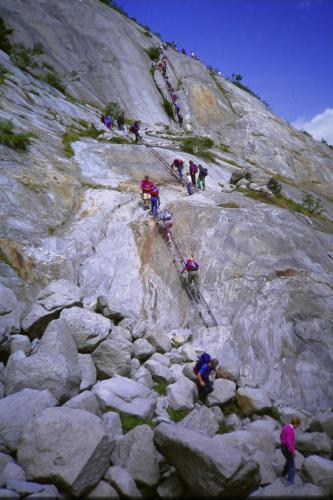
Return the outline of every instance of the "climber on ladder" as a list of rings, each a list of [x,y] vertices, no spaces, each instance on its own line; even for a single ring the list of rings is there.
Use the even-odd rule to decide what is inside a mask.
[[[187,274],[188,281],[192,294],[196,300],[200,300],[199,283],[199,275],[198,271],[199,269],[199,265],[194,259],[192,255],[190,255],[190,257],[186,260],[184,268],[181,272],[182,275],[186,270]]]
[[[173,170],[173,172],[175,168],[176,169],[180,179],[183,180],[183,174],[182,170],[184,166],[184,161],[180,159],[176,158],[171,165],[171,167]]]
[[[140,186],[144,208],[145,210],[150,208],[151,192],[154,186],[153,182],[149,180],[149,176],[146,175],[144,179],[141,180],[140,185]]]
[[[171,229],[173,224],[172,221],[172,213],[165,209],[161,211],[160,211],[157,222],[158,226],[159,229],[166,240],[168,244],[171,244]]]

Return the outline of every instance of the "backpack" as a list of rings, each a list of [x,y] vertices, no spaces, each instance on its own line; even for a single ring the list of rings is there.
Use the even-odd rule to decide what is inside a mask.
[[[153,196],[157,197],[159,194],[159,188],[156,186],[155,186],[151,189],[150,193],[152,197]]]
[[[194,261],[188,262],[190,261],[187,261],[185,267],[186,265],[186,270],[193,271],[197,271],[199,269],[199,265]]]
[[[190,173],[192,174],[196,174],[198,170],[197,165],[193,163],[192,163],[190,167]]]
[[[204,177],[206,177],[208,174],[208,169],[204,167],[202,167],[200,171],[199,176]]]
[[[203,365],[210,362],[211,360],[211,356],[207,353],[202,353],[198,358],[196,364],[193,369],[193,373],[197,375],[199,371]]]
[[[168,211],[166,210],[160,214],[160,217],[163,221],[167,221],[172,219],[172,214]]]

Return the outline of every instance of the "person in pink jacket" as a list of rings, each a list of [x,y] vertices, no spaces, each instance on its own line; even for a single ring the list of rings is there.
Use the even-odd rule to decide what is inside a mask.
[[[294,484],[295,472],[295,456],[296,448],[295,429],[299,426],[300,422],[299,417],[291,417],[291,423],[283,426],[280,435],[281,451],[284,456],[286,460],[282,473],[282,476],[285,476],[288,472],[288,481],[290,484]]]

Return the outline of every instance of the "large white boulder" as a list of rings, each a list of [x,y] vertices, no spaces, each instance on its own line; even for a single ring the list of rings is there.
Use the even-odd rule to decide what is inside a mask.
[[[129,498],[141,498],[142,496],[139,489],[137,487],[134,480],[127,470],[121,467],[117,466],[111,466],[107,471],[105,475],[105,480],[111,484],[122,497]]]
[[[99,382],[94,386],[93,391],[97,398],[103,412],[110,410],[122,412],[126,414],[133,415],[143,418],[149,418],[152,414],[156,404],[157,394],[143,385],[128,378],[120,376],[115,376],[113,378]]]
[[[168,385],[167,390],[167,398],[170,406],[176,410],[192,410],[194,407],[194,402],[197,398],[197,388],[195,383],[184,377],[173,384]]]
[[[83,391],[89,389],[96,383],[97,377],[96,368],[93,361],[91,354],[78,354],[78,360],[82,378],[80,386],[80,390]]]
[[[17,448],[18,444],[23,427],[30,419],[46,408],[55,406],[57,402],[50,392],[46,390],[35,390],[27,388],[0,400],[0,444],[4,445],[14,452]]]
[[[198,405],[187,415],[180,421],[176,425],[201,433],[205,435],[211,436],[215,435],[219,428],[219,424],[217,416],[215,412],[205,406],[200,406]]]
[[[221,405],[235,397],[236,391],[236,385],[233,381],[225,379],[215,379],[214,383],[213,390],[207,397],[207,406]]]
[[[333,438],[333,412],[326,412],[317,415],[311,419],[309,427],[312,432],[324,432],[331,438]]]
[[[91,353],[102,340],[106,339],[110,332],[112,324],[110,320],[101,315],[87,309],[76,307],[72,307],[68,309],[64,309],[61,313],[60,318],[64,320],[67,326],[69,331],[73,338],[79,352],[84,353]]]
[[[154,381],[159,382],[171,383],[175,381],[175,379],[172,373],[168,367],[161,363],[153,359],[149,359],[144,363],[145,368],[149,371]]]
[[[244,415],[249,416],[253,414],[262,412],[271,408],[272,404],[270,399],[264,390],[260,389],[250,388],[239,388],[236,393],[236,398],[239,405]]]
[[[213,496],[225,496],[234,494],[247,496],[259,483],[258,465],[252,460],[250,456],[228,447],[220,446],[215,439],[185,428],[170,424],[162,423],[155,430],[154,439],[159,451],[165,456],[168,462],[175,466],[180,477],[193,495],[206,497]]]
[[[82,292],[75,284],[65,279],[61,279],[54,282],[52,282],[44,289],[38,293],[37,298],[30,311],[22,322],[22,329],[28,333],[30,338],[39,337],[43,332],[50,321],[57,318],[61,310],[67,307],[80,306],[82,305]]]
[[[162,353],[168,352],[171,350],[172,346],[171,338],[169,336],[164,330],[157,325],[156,325],[149,328],[146,332],[144,338],[155,348],[157,352]]]
[[[100,415],[100,410],[99,405],[95,394],[90,391],[86,390],[75,396],[64,404],[63,407],[65,407],[84,410],[90,412],[95,415]]]
[[[325,493],[329,495],[333,495],[333,464],[332,460],[329,460],[319,456],[313,455],[305,458],[303,465],[303,471],[308,479],[313,483],[318,486],[322,488]]]
[[[29,421],[22,433],[17,455],[18,464],[22,466],[26,473],[28,479],[54,483],[67,490],[75,496],[79,496],[100,481],[108,468],[111,449],[111,444],[100,418],[86,411],[61,407],[63,408],[48,408]]]
[[[111,455],[111,460],[113,464],[125,468],[137,483],[149,486],[155,486],[158,482],[160,477],[158,457],[157,451],[153,441],[154,433],[148,425],[141,425],[136,427],[123,436],[118,438]]]
[[[331,439],[325,433],[317,432],[312,432],[310,433],[305,433],[297,435],[296,442],[297,449],[305,456],[317,454],[326,458],[330,458],[331,454]]]
[[[19,304],[13,291],[0,283],[0,342],[4,339],[5,334],[18,333],[20,330],[20,309]]]
[[[109,378],[116,375],[120,375],[125,377],[130,375],[131,369],[131,362],[132,344],[128,339],[129,331],[120,327],[113,327],[112,332],[108,338],[99,344],[92,354],[92,358],[96,367],[98,378],[101,379]]]
[[[19,391],[24,388],[28,388],[40,390],[45,389],[49,390],[59,402],[63,402],[75,396],[80,391],[81,377],[81,373],[76,346],[63,321],[59,319],[50,323],[45,332],[41,341],[40,346],[36,354],[26,357],[23,352],[19,351],[11,355],[6,366],[4,376],[4,382],[6,394],[9,395]]]

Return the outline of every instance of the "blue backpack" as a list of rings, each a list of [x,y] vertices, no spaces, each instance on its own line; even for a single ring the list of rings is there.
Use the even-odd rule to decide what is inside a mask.
[[[202,353],[198,358],[195,366],[193,369],[194,374],[196,374],[196,376],[203,365],[209,363],[211,360],[211,356],[207,353]]]

